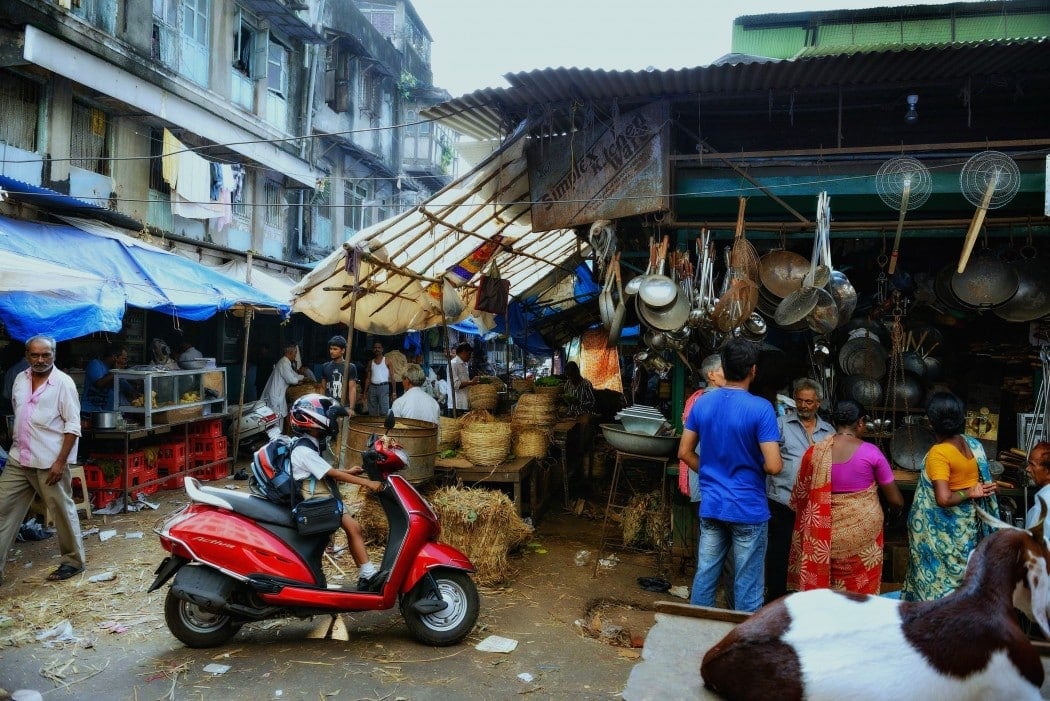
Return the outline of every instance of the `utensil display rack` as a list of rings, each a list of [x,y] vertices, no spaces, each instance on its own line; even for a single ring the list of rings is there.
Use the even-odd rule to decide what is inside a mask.
[[[228,450],[209,452],[198,460],[194,443],[212,445],[227,444],[222,423],[228,411],[225,389],[225,368],[208,368],[196,370],[114,370],[116,388],[121,379],[142,384],[144,401],[141,407],[118,403],[118,392],[113,393],[113,409],[128,417],[142,417],[141,423],[132,421],[113,429],[87,429],[93,441],[113,444],[115,449],[109,455],[122,455],[124,468],[116,483],[92,487],[92,493],[117,493],[127,507],[135,492],[154,493],[163,482],[191,475],[203,475],[213,479],[219,477],[219,472],[227,472],[232,459]],[[181,466],[169,463],[166,474],[143,480],[143,473],[131,469],[129,457],[152,445],[179,445],[178,453],[184,457]],[[196,391],[201,400],[160,406],[153,401],[152,393],[159,380],[171,380],[170,391],[175,401],[187,392]],[[222,390],[214,390],[218,397],[207,397],[205,377],[211,373],[220,376]],[[170,421],[168,411],[200,408],[201,414]],[[163,414],[165,421],[154,421]],[[166,444],[158,441],[166,437]]]

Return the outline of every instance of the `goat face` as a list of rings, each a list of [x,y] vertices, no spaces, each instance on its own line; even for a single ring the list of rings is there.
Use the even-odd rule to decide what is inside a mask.
[[[1050,545],[1044,536],[1044,522],[1047,515],[1044,502],[1039,501],[1042,507],[1040,520],[1029,530],[1021,529],[1006,523],[990,515],[982,509],[977,509],[979,517],[995,529],[1017,531],[1021,540],[1015,564],[1017,571],[1016,582],[1012,597],[1014,607],[1036,622],[1046,636],[1050,638]]]

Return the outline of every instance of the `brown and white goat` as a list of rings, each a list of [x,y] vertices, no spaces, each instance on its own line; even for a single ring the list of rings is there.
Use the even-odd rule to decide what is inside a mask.
[[[822,589],[796,593],[765,606],[729,633],[705,654],[700,669],[706,687],[731,701],[772,700],[880,701],[905,699],[975,701],[1039,699],[1044,672],[1040,656],[1018,624],[1015,607],[1037,622],[1044,634],[1050,637],[1050,553],[1041,522],[1030,532],[1011,526],[982,512],[980,516],[998,529],[972,552],[962,584],[956,591],[934,602],[910,602]]]

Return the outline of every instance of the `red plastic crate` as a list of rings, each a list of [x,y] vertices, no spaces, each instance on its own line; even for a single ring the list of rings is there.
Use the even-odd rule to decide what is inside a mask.
[[[197,465],[203,462],[210,462],[223,459],[228,457],[228,440],[224,435],[219,437],[199,438],[193,439],[193,459]]]
[[[227,461],[212,465],[206,469],[195,471],[192,475],[204,481],[213,481],[227,478],[230,474],[230,466]],[[208,460],[200,460],[195,462],[195,466],[207,464],[214,461]]]
[[[182,472],[182,468],[170,472],[162,468],[160,470],[160,478],[167,477],[164,481],[159,484],[159,488],[163,490],[178,490],[184,487],[185,476]]]
[[[145,452],[141,450],[130,452],[126,456],[122,453],[92,453],[90,458],[94,461],[107,460],[112,460],[121,463],[121,471],[127,471],[133,476],[139,475],[145,469],[146,465]]]
[[[185,467],[187,456],[187,449],[185,441],[177,441],[179,442],[163,443],[157,446],[158,456],[157,455],[158,465],[178,465],[181,469]]]
[[[198,437],[218,437],[223,435],[222,424],[222,419],[211,419],[209,420],[199,421],[194,423],[189,426],[189,432],[191,436]]]

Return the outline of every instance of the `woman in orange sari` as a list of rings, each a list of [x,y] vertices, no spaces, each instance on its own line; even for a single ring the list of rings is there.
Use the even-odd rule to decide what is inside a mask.
[[[860,405],[850,400],[838,402],[834,414],[835,434],[809,448],[803,457],[791,500],[796,516],[789,559],[788,588],[800,591],[821,588],[829,588],[865,594],[879,594],[883,562],[883,513],[878,494],[880,490],[891,508],[901,509],[904,499],[895,483],[890,465],[878,447],[862,440],[864,422]]]

